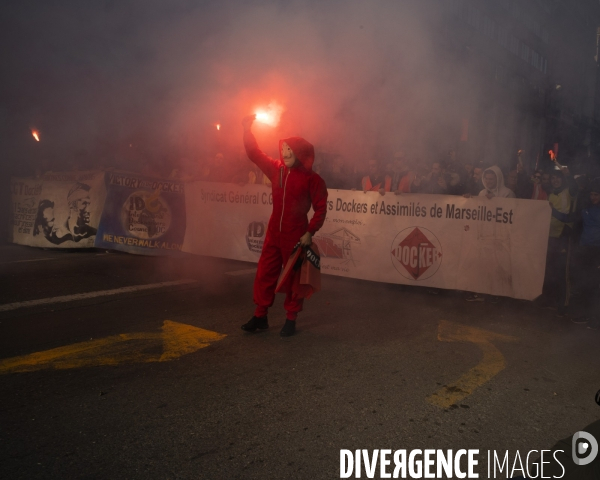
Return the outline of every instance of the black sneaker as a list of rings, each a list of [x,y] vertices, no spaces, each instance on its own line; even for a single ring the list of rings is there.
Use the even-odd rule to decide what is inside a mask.
[[[257,329],[264,330],[269,327],[268,320],[267,316],[259,317],[253,316],[248,322],[241,326],[242,330],[249,332],[253,332],[257,330]]]
[[[283,337],[287,337],[292,336],[295,334],[296,322],[288,319],[286,319],[286,321],[281,331],[280,330],[280,335]]]

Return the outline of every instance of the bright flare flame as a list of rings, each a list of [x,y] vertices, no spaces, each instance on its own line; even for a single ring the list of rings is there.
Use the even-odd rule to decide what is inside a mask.
[[[33,136],[35,140],[39,142],[40,140],[39,136],[39,132],[35,130],[32,130],[32,136]]]
[[[221,127],[221,125],[220,124],[216,124],[216,129],[219,131]]]
[[[275,127],[279,124],[280,118],[284,110],[282,106],[272,101],[267,108],[260,108],[255,111],[256,120],[260,122],[270,126]]]

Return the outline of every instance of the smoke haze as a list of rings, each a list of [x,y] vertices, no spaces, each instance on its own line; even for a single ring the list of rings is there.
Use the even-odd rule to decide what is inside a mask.
[[[409,156],[433,161],[432,156],[455,146],[460,136],[459,125],[469,104],[477,100],[477,90],[466,83],[459,59],[446,45],[444,8],[453,2],[418,1],[344,2],[268,2],[132,1],[90,2],[63,1],[11,2],[3,7],[2,121],[5,127],[4,161],[28,164],[45,157],[66,166],[75,158],[86,168],[97,166],[128,167],[131,161],[142,158],[163,162],[185,157],[194,161],[221,150],[237,153],[241,148],[241,117],[275,100],[286,108],[278,129],[257,126],[256,133],[263,148],[273,154],[277,138],[301,134],[315,145],[318,152],[337,153],[351,160],[365,161],[374,156],[385,158],[404,150]],[[30,128],[39,128],[42,140],[38,146],[31,143]]]

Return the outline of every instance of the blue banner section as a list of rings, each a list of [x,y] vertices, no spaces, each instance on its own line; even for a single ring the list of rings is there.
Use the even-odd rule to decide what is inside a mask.
[[[186,229],[186,216],[184,183],[174,180],[145,177],[132,173],[107,171],[106,175],[107,195],[95,242],[95,247],[125,251],[131,253],[149,255],[167,255],[180,252]]]

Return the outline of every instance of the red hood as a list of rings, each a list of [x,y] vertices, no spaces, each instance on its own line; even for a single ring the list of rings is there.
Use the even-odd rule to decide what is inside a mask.
[[[302,164],[304,168],[310,171],[312,170],[312,166],[314,162],[314,146],[301,137],[290,137],[279,141],[279,149],[281,162],[283,159],[281,156],[281,147],[284,141],[290,146],[296,157]]]

